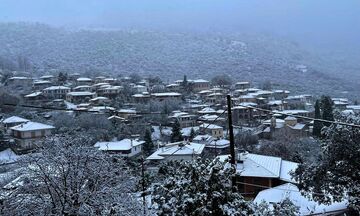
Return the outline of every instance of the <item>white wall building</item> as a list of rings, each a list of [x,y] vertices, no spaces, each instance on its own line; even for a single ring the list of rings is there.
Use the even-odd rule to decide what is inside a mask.
[[[144,141],[128,139],[124,139],[120,141],[104,142],[98,142],[94,145],[100,149],[98,150],[100,150],[112,153],[115,153],[125,157],[132,157],[137,155],[142,152],[142,145],[146,142]]]

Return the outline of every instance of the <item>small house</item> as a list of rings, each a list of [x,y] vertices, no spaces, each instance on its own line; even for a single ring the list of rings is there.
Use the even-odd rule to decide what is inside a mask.
[[[137,155],[141,153],[142,151],[142,146],[145,142],[145,141],[129,139],[124,139],[120,141],[104,142],[96,142],[95,147],[99,148],[99,150],[111,153],[117,154],[124,157],[132,157]]]
[[[15,140],[17,150],[27,150],[32,149],[36,147],[40,144],[38,141],[47,136],[51,135],[51,131],[55,128],[53,126],[44,124],[41,123],[28,121],[19,125],[9,128],[11,129],[11,133]]]

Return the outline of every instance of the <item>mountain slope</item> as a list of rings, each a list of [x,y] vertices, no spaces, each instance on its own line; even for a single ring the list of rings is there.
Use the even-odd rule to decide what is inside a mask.
[[[359,90],[355,80],[347,79],[334,75],[326,69],[326,61],[302,50],[295,44],[283,40],[257,35],[229,35],[217,34],[209,35],[201,34],[128,31],[121,31],[87,30],[71,31],[40,24],[14,23],[5,23],[0,25],[0,56],[16,62],[19,56],[26,57],[34,66],[35,73],[46,73],[52,68],[75,72],[86,72],[109,73],[120,75],[135,73],[146,75],[160,75],[165,81],[179,79],[185,74],[192,78],[209,78],[220,73],[226,73],[238,80],[249,80],[259,84],[265,80],[270,80],[281,88],[286,88],[301,93],[305,92],[318,94],[329,93],[338,96],[345,96],[340,92],[349,91],[350,98],[358,94]],[[306,69],[298,66],[305,65]]]

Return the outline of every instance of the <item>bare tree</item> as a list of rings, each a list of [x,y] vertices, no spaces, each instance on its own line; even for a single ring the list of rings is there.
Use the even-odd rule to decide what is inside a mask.
[[[141,207],[136,199],[132,194],[136,179],[129,174],[122,160],[116,157],[104,153],[93,147],[88,147],[86,138],[82,137],[72,137],[58,136],[46,141],[42,150],[38,153],[29,155],[23,158],[21,163],[25,166],[20,176],[16,181],[9,185],[5,186],[7,193],[3,193],[3,200],[0,214],[15,215],[124,215],[138,215],[141,211]]]

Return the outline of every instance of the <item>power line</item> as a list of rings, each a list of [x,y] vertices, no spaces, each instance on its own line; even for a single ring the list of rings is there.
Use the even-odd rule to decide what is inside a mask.
[[[203,130],[209,129],[208,128],[208,127],[216,122],[216,120],[220,118],[226,111],[225,109],[223,112],[212,121],[210,122],[212,123],[208,123],[208,124]]]
[[[18,106],[28,108],[41,109],[46,110],[65,111],[84,112],[93,113],[104,114],[96,110],[91,110],[73,109],[62,108],[50,107],[46,107],[30,105],[22,104],[11,104],[5,103],[4,106],[11,106],[15,107]],[[161,112],[135,112],[136,115],[152,115],[156,114],[161,115],[167,115],[167,113]],[[106,105],[105,107],[104,105],[105,109],[113,113],[122,113],[116,110],[106,109]]]
[[[335,124],[349,126],[353,127],[360,128],[360,125],[359,125],[348,123],[336,121],[327,120],[323,119],[317,119],[315,118],[298,115],[291,114],[287,113],[285,113],[278,111],[274,111],[266,109],[254,107],[253,106],[239,105],[235,105],[237,106],[246,108],[256,110],[258,110],[270,113],[271,114],[278,114],[293,117],[307,120],[311,120],[320,122],[327,123]],[[240,126],[236,126],[234,127],[238,127]]]
[[[317,121],[319,122],[335,124],[347,126],[358,128],[360,128],[360,125],[353,124],[344,122],[334,121],[322,119],[317,119],[315,118],[298,115],[297,115],[275,111],[270,110],[251,106],[245,105],[236,105],[236,106],[250,109],[263,111],[272,114],[278,114],[286,116],[294,117],[307,120]],[[95,110],[70,109],[63,108],[47,107],[38,106],[23,104],[13,104],[5,103],[1,105],[7,106],[11,106],[15,107],[18,106],[28,108],[41,109],[46,110],[67,111],[81,112],[85,113],[89,113],[106,114]],[[167,115],[167,113],[161,112],[137,112],[134,114],[139,115]],[[116,110],[105,109],[110,111],[110,113],[122,113]],[[214,122],[223,115],[226,111],[225,109],[225,111],[212,121],[213,122]],[[233,126],[238,128],[240,126],[233,125]],[[210,126],[209,124],[208,127]]]
[[[9,106],[14,106],[14,107],[18,106],[28,108],[40,109],[47,110],[66,111],[82,112],[87,113],[106,114],[95,110],[84,110],[60,108],[50,107],[46,107],[30,105],[22,104],[12,104],[6,103],[2,105]],[[137,112],[134,114],[139,115],[152,115],[156,114],[161,115],[168,115],[167,113],[161,112]],[[207,129],[219,119],[226,111],[225,109],[224,111],[208,124],[204,129],[205,130]],[[121,113],[120,111],[107,109],[108,110],[112,113]]]

